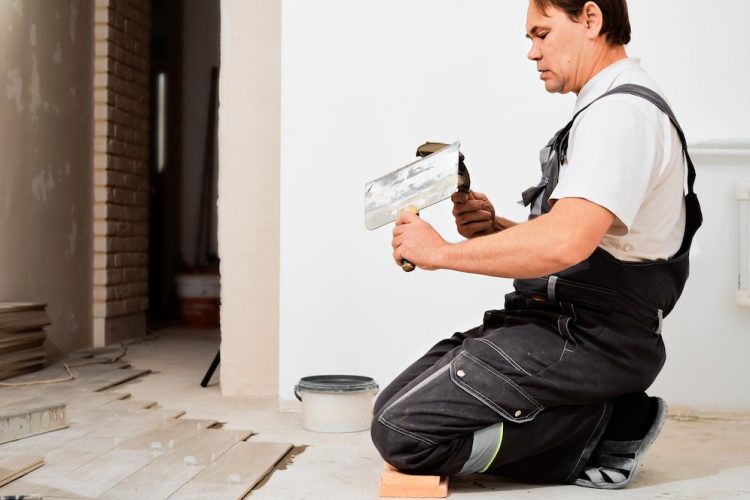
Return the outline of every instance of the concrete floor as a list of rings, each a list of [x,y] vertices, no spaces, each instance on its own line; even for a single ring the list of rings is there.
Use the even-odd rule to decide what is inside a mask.
[[[162,407],[186,410],[185,418],[215,419],[225,423],[225,428],[252,429],[264,441],[290,442],[301,448],[290,463],[276,471],[251,494],[251,498],[281,500],[313,499],[318,500],[378,499],[378,483],[382,461],[370,441],[368,432],[341,434],[310,433],[302,428],[302,414],[298,411],[280,411],[276,399],[253,399],[221,396],[218,381],[218,370],[209,388],[200,388],[199,383],[217,350],[219,341],[218,331],[172,330],[158,331],[158,339],[129,345],[127,358],[135,368],[148,368],[155,372],[118,388],[118,392],[128,392],[136,399],[158,401]],[[549,498],[576,499],[600,498],[683,499],[750,498],[750,415],[697,415],[683,409],[670,416],[659,438],[651,449],[635,482],[626,490],[610,491],[594,490],[572,486],[542,486],[516,483],[497,478],[478,476],[451,480],[450,498],[465,500],[508,499],[545,499]]]

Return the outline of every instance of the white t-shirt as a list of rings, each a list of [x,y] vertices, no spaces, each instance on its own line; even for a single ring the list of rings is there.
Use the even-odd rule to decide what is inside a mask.
[[[599,246],[620,260],[631,261],[667,259],[674,255],[681,245],[685,228],[685,213],[684,192],[685,166],[679,137],[666,114],[644,98],[626,94],[617,94],[600,99],[579,115],[570,131],[566,163],[561,166],[558,183],[551,196],[551,200],[574,197],[587,199],[609,210],[617,217]],[[642,85],[665,97],[635,58],[629,58],[615,62],[594,76],[579,92],[575,108],[575,113],[612,88],[627,83]]]

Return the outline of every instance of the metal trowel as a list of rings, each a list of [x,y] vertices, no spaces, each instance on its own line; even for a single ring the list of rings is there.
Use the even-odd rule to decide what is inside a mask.
[[[365,224],[368,230],[372,230],[396,220],[400,212],[406,209],[418,214],[420,210],[451,197],[456,192],[470,192],[470,178],[463,161],[464,157],[459,151],[460,143],[455,142],[449,145],[438,143],[426,143],[418,148],[417,153],[421,158],[411,163],[366,184],[365,191]],[[403,258],[402,267],[406,272],[414,270],[414,264]]]

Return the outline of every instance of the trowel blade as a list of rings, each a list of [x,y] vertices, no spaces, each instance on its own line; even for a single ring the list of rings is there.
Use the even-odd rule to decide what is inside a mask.
[[[459,142],[455,142],[429,155],[370,182],[366,184],[365,197],[365,224],[368,230],[372,230],[396,220],[401,210],[410,206],[420,210],[450,197],[466,182],[459,169]]]

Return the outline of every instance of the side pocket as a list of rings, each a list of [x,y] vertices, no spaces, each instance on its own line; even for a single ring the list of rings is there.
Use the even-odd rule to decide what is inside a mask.
[[[483,403],[508,421],[516,423],[521,423],[533,420],[544,407],[510,378],[498,372],[465,350],[451,361],[450,376],[452,381],[463,390]]]

